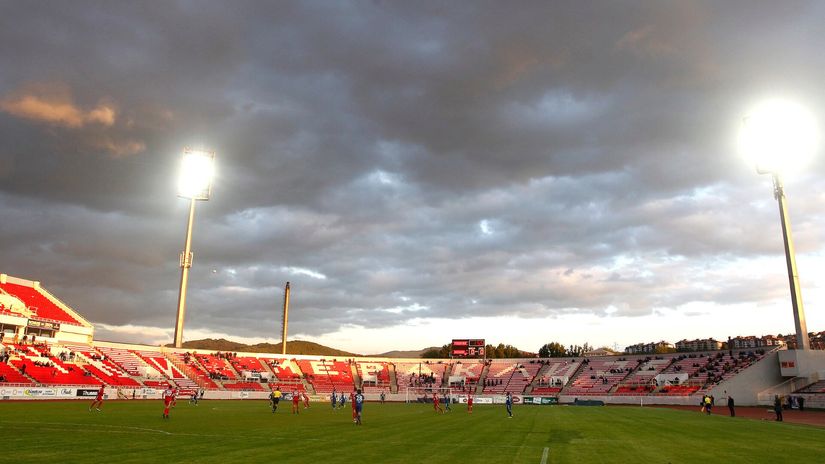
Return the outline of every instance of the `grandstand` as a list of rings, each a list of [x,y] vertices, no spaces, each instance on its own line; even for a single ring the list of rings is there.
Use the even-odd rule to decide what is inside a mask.
[[[804,396],[807,404],[825,404],[825,358],[822,351],[807,353],[809,365],[822,365],[818,372],[804,373],[782,347],[760,350],[749,349],[649,355],[631,355],[538,359],[439,360],[354,358],[345,361],[314,356],[283,357],[274,354],[220,353],[95,341],[93,327],[77,313],[34,282],[0,275],[0,326],[5,331],[0,347],[0,391],[12,387],[72,387],[79,390],[103,385],[148,397],[170,384],[186,390],[202,389],[223,398],[236,394],[263,395],[277,386],[285,391],[298,390],[322,397],[333,390],[350,391],[358,386],[372,396],[386,391],[392,400],[404,400],[404,392],[449,388],[455,391],[495,397],[507,392],[536,396],[552,396],[563,402],[582,397],[613,403],[657,402],[661,403],[696,404],[695,395],[734,392],[738,404],[766,404],[775,394]]]
[[[299,369],[305,374],[305,377],[316,393],[329,393],[335,390],[340,391],[352,391],[355,387],[351,368],[349,363],[335,360],[327,360],[323,359],[317,360],[301,359],[297,361]]]
[[[53,353],[57,350],[61,353],[57,356],[78,360],[84,368],[103,383],[110,386],[132,388],[139,387],[142,385],[122,370],[104,355],[94,348],[87,345],[66,344],[62,345],[55,345],[51,348]]]
[[[366,393],[379,393],[383,391],[392,391],[392,386],[390,368],[390,364],[383,361],[355,361],[358,377],[360,381],[360,388]]]
[[[457,391],[475,391],[476,387],[486,371],[487,365],[483,360],[464,360],[462,361],[456,361],[453,365],[448,380],[448,386]]]
[[[397,381],[397,386],[400,390],[406,388],[424,389],[431,388],[442,388],[444,376],[448,376],[452,366],[451,362],[434,360],[435,361],[399,361],[394,363]]]
[[[522,393],[530,385],[537,375],[542,366],[533,360],[529,362],[502,362],[490,363],[488,372],[483,382],[483,388],[482,393],[502,394],[506,392],[517,393]]]
[[[195,382],[200,388],[207,389],[218,389],[218,379],[224,379],[221,377],[222,369],[209,364],[210,355],[203,355],[192,357],[191,353],[169,352],[168,355],[173,362],[187,377]],[[206,364],[200,363],[199,359],[204,359]]]
[[[671,357],[665,358],[661,356],[636,359],[637,367],[630,372],[617,386],[613,393],[617,395],[634,395],[642,392],[649,393],[655,392],[658,387],[658,380],[655,378],[675,360]]]
[[[584,361],[582,367],[571,383],[561,391],[571,396],[605,395],[613,389],[621,380],[625,378],[632,369],[630,361],[623,357],[616,358],[613,357],[609,358],[589,358]]]
[[[29,317],[37,320],[53,322],[63,324],[82,326],[86,322],[77,314],[50,294],[41,289],[38,282],[33,282],[29,285],[24,281],[19,281],[19,283],[13,283],[9,280],[15,280],[17,279],[0,279],[0,290],[9,295],[16,297],[26,305],[27,313]]]
[[[280,358],[260,358],[261,363],[269,367],[274,376],[270,382],[270,387],[283,386],[287,389],[292,389],[296,388],[302,391],[308,390],[313,391],[312,386],[309,382],[305,383],[303,373],[294,359]]]
[[[573,358],[567,359],[561,358],[559,359],[550,359],[541,361],[542,366],[536,375],[532,383],[532,389],[529,393],[536,394],[543,394],[554,395],[560,393],[562,389],[575,374],[583,364],[582,360],[577,360]]]
[[[825,394],[825,380],[820,380],[796,391],[796,393],[804,393],[821,394]]]

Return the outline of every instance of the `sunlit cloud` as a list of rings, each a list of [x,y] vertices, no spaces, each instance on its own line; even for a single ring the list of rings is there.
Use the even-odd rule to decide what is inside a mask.
[[[302,275],[310,277],[316,279],[320,279],[322,280],[327,279],[327,276],[323,274],[309,269],[297,267],[284,267],[283,269],[284,271],[294,275]]]
[[[0,110],[19,118],[30,120],[51,125],[73,128],[79,128],[89,124],[94,124],[104,126],[111,126],[116,123],[117,112],[112,102],[102,101],[90,109],[85,109],[74,103],[70,90],[61,85],[49,86],[42,84],[5,96],[0,102]]]

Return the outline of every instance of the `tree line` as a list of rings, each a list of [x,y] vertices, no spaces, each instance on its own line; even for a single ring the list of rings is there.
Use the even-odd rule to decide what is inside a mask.
[[[583,345],[570,345],[567,347],[557,342],[551,342],[543,345],[538,351],[538,357],[543,358],[566,357],[578,357],[589,351],[591,351],[595,348],[585,342]],[[526,352],[508,344],[501,343],[495,346],[489,344],[485,346],[485,357],[489,359],[516,358],[524,358],[535,357],[537,353]],[[433,348],[422,353],[421,357],[431,359],[440,359],[449,358],[452,348],[452,344],[446,344],[439,348]]]
[[[567,357],[578,357],[589,351],[593,350],[592,346],[585,342],[583,345],[570,345],[567,348],[563,345],[557,342],[550,342],[539,348],[538,353],[539,357],[544,358]]]

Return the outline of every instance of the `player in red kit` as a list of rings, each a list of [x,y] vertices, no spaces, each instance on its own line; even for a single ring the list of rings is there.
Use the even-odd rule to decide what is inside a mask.
[[[440,404],[439,398],[437,392],[434,392],[432,398],[434,406],[434,409],[436,413],[442,413],[444,412]]]
[[[354,391],[350,393],[350,400],[352,408],[352,414],[353,422],[357,423],[358,419],[358,415],[356,407],[356,400],[355,402],[356,392]]]
[[[163,419],[169,419],[169,411],[175,399],[175,392],[170,386],[163,392],[162,397],[164,402],[164,406]]]
[[[97,411],[101,411],[100,407],[102,406],[104,398],[104,386],[102,383],[97,393],[95,399],[89,407],[89,411],[91,412],[93,407],[95,407]]]
[[[303,393],[302,391],[302,396],[304,405],[304,409],[308,409],[309,407],[309,397],[305,391]]]
[[[467,403],[467,407],[468,413],[472,414],[473,406],[473,401],[472,392],[469,392],[468,394]]]
[[[299,408],[301,397],[298,391],[297,390],[293,390],[292,395],[292,413],[295,414],[299,414]]]

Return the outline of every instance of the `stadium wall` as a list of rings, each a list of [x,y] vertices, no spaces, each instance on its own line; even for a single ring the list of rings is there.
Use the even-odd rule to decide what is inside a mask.
[[[665,405],[691,405],[699,403],[695,396],[628,396],[624,395],[620,396],[598,395],[575,396],[573,395],[561,395],[559,398],[559,404],[573,404],[576,399],[601,401],[606,404],[623,405],[652,405],[656,404]]]

